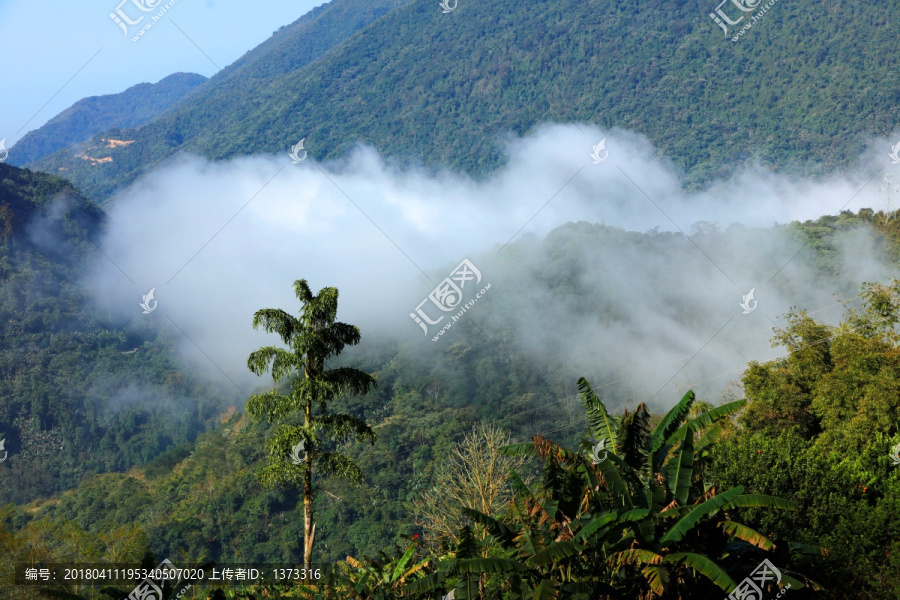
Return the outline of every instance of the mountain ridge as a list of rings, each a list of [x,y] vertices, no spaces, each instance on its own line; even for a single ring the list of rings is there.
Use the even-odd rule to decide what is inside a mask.
[[[100,202],[178,152],[193,152],[215,160],[251,154],[285,151],[304,136],[312,159],[335,160],[363,141],[387,157],[479,175],[503,165],[505,137],[526,135],[540,122],[583,122],[626,129],[645,135],[684,175],[685,187],[698,187],[729,176],[747,162],[812,175],[854,166],[869,137],[889,135],[900,120],[898,58],[878,50],[894,38],[888,23],[900,18],[900,7],[836,6],[823,2],[778,5],[738,43],[721,41],[719,27],[709,19],[710,7],[698,0],[614,4],[603,9],[570,0],[551,0],[525,6],[485,0],[442,15],[436,3],[400,3],[296,68],[260,68],[265,56],[291,57],[284,41],[264,41],[265,54],[234,63],[244,69],[239,79],[227,67],[185,106],[125,135],[136,142],[128,148],[102,149],[99,137],[92,145],[111,161],[93,168],[64,151],[39,161],[35,167],[51,172],[67,168],[66,175]],[[329,10],[363,10],[355,0],[338,0],[325,6]],[[325,32],[322,19],[304,25],[303,40]],[[865,23],[867,36],[849,36]]]
[[[155,83],[139,83],[119,93],[83,98],[51,119],[41,127],[29,132],[15,143],[10,150],[9,163],[14,166],[25,166],[59,150],[88,140],[112,127],[138,127],[171,109],[207,80],[201,75],[190,73],[174,73]]]

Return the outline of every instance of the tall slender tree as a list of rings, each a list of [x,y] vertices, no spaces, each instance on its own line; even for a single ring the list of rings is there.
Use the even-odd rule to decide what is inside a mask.
[[[260,348],[249,355],[248,368],[257,375],[269,370],[276,383],[291,377],[289,396],[276,389],[253,396],[248,400],[247,409],[251,415],[277,425],[267,443],[271,459],[260,475],[264,485],[302,485],[304,508],[304,567],[311,568],[315,529],[314,514],[314,474],[324,476],[334,475],[356,484],[362,481],[363,473],[348,455],[327,451],[327,441],[338,442],[352,439],[374,443],[376,436],[368,424],[353,415],[329,413],[327,403],[337,396],[365,394],[377,384],[369,373],[347,367],[326,369],[326,360],[340,354],[346,346],[359,344],[361,335],[358,327],[335,321],[338,304],[338,290],[333,287],[323,288],[314,296],[305,280],[294,281],[294,293],[302,305],[299,319],[280,309],[261,309],[254,314],[253,327],[278,334],[289,349],[270,346]]]

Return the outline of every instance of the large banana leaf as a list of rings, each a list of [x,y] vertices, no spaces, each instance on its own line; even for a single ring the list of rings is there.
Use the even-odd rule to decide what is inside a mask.
[[[608,560],[610,564],[618,569],[625,565],[636,565],[640,566],[655,565],[661,564],[663,560],[663,556],[650,550],[637,548],[631,548],[611,554]]]
[[[536,456],[537,452],[532,442],[525,442],[523,443],[519,443],[507,445],[500,448],[499,452],[505,455],[519,457]]]
[[[747,404],[747,399],[743,399],[720,405],[701,414],[688,422],[688,426],[695,432],[699,431],[726,417],[733,415],[741,411]]]
[[[767,551],[774,549],[774,544],[769,538],[746,526],[736,522],[730,521],[724,521],[719,523],[719,527],[727,534]]]
[[[516,470],[511,470],[508,479],[513,490],[517,496],[523,496],[528,499],[530,499],[534,497],[533,493],[518,473]]]
[[[675,445],[683,438],[685,433],[688,428],[696,433],[722,419],[728,417],[739,412],[743,409],[748,400],[743,399],[724,404],[716,407],[699,415],[685,424],[666,439],[665,444],[670,447]]]
[[[651,514],[652,510],[648,508],[639,508],[630,510],[622,513],[616,524],[616,528],[628,527],[627,523],[636,523],[631,529],[642,541],[647,542],[654,539],[655,531],[655,525],[652,520],[648,518]]]
[[[693,510],[694,505],[689,504],[684,506],[673,506],[663,511],[657,512],[654,517],[658,522],[666,519],[674,519],[679,518],[687,514]]]
[[[411,545],[400,559],[395,567],[391,576],[391,581],[397,581],[402,576],[406,565],[416,550],[415,545]]]
[[[581,397],[581,401],[586,411],[594,438],[599,442],[606,440],[606,449],[616,454],[620,452],[616,432],[617,424],[613,418],[609,415],[605,406],[593,390],[588,381],[583,377],[578,380],[577,384]]]
[[[463,507],[461,512],[477,523],[485,527],[492,536],[502,543],[509,544],[515,537],[516,531],[502,522],[476,510],[467,507]]]
[[[654,511],[660,511],[666,504],[666,492],[665,488],[659,485],[649,472],[644,474],[642,481],[644,483],[641,496],[639,496],[643,501],[641,505]]]
[[[532,600],[555,600],[558,598],[559,584],[555,579],[543,579],[540,583],[534,590]]]
[[[467,572],[454,590],[454,600],[475,600],[479,595],[479,576]]]
[[[620,522],[630,522],[639,521],[648,517],[652,511],[646,508],[641,508],[639,509],[635,509],[629,510],[620,514],[619,519]]]
[[[519,554],[524,557],[528,557],[532,556],[538,552],[543,548],[543,541],[540,536],[532,536],[532,532],[529,527],[523,527],[515,540],[516,544],[516,548]]]
[[[604,478],[608,490],[613,496],[614,501],[619,508],[631,509],[634,507],[630,492],[626,483],[610,455],[607,455],[603,461],[597,464],[597,466]]]
[[[592,491],[601,486],[602,484],[599,477],[588,461],[584,459],[576,468],[576,472],[580,474],[585,483],[587,489]]]
[[[415,593],[425,591],[432,591],[443,586],[444,581],[446,580],[452,570],[448,568],[451,564],[455,566],[455,561],[448,561],[443,563],[439,563],[439,570],[408,583],[401,588],[402,591],[408,593]]]
[[[690,512],[679,520],[660,540],[660,544],[663,545],[680,541],[694,526],[700,519],[709,514],[717,511],[737,497],[743,492],[743,488],[739,486],[729,490],[722,494],[715,496],[693,508]]]
[[[674,460],[670,462],[668,467],[669,471],[668,486],[675,500],[681,505],[687,504],[692,482],[694,457],[693,434],[689,428],[685,428],[686,432],[680,448]]]
[[[698,455],[709,446],[719,441],[724,433],[724,430],[721,425],[717,423],[712,426],[694,445],[694,451],[696,455]]]
[[[575,541],[584,542],[599,530],[604,527],[618,520],[619,518],[619,514],[614,512],[610,512],[593,519],[581,528],[575,536]]]
[[[551,519],[556,520],[558,510],[559,500],[553,499],[548,499],[543,503],[541,507],[547,517]]]
[[[619,421],[618,434],[618,454],[631,471],[639,472],[647,470],[647,460],[650,444],[650,433],[649,424],[651,416],[643,402],[633,412],[625,414]]]
[[[652,591],[660,597],[664,594],[669,581],[669,576],[668,571],[665,567],[657,565],[652,565],[643,568],[641,571]]]
[[[654,460],[656,464],[661,464],[670,450],[681,441],[689,430],[696,433],[720,420],[738,412],[746,405],[746,399],[727,403],[705,412],[686,423],[672,433],[659,448],[654,455]]]
[[[700,554],[688,552],[668,554],[664,559],[666,562],[677,563],[683,563],[706,577],[727,593],[733,590],[737,585],[730,576],[720,567],[713,561],[707,557]]]
[[[660,449],[663,444],[684,422],[696,397],[693,391],[689,390],[675,406],[666,414],[655,428],[651,434],[651,453],[655,454]]]
[[[570,540],[552,543],[536,553],[526,561],[526,564],[532,567],[541,567],[555,564],[571,556],[577,555],[587,548],[583,545]]]
[[[652,543],[656,538],[656,524],[653,519],[646,518],[639,521],[634,529],[635,533],[642,543]],[[645,509],[649,513],[652,509]]]

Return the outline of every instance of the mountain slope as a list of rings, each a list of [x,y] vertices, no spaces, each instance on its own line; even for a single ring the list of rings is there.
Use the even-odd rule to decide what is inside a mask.
[[[175,105],[189,93],[206,81],[202,75],[187,73],[177,73],[160,80],[157,84],[142,83],[131,87],[121,93],[87,98],[80,100],[39,128],[26,134],[10,150],[9,163],[20,167],[38,160],[63,148],[88,140],[94,136],[113,127],[138,127],[162,114]]]
[[[444,346],[408,342],[401,345],[381,346],[364,334],[362,344],[349,350],[330,366],[352,366],[377,375],[379,386],[365,397],[335,398],[331,408],[359,416],[372,426],[378,437],[373,446],[348,442],[339,446],[362,468],[367,481],[357,489],[335,478],[320,480],[322,493],[317,495],[317,562],[332,562],[349,556],[373,555],[390,543],[402,543],[421,530],[415,505],[424,489],[443,483],[434,479],[436,467],[475,422],[496,424],[521,442],[538,433],[570,447],[588,425],[574,385],[579,375],[590,375],[597,394],[611,411],[634,405],[643,398],[628,399],[628,386],[620,386],[610,364],[595,364],[597,377],[576,369],[552,345],[543,359],[528,356],[513,325],[487,326],[487,313],[499,312],[501,323],[511,323],[521,304],[536,303],[528,287],[551,289],[544,303],[576,314],[586,324],[592,314],[615,320],[617,311],[608,288],[595,287],[607,265],[591,265],[582,259],[583,253],[603,256],[618,247],[636,250],[649,245],[655,255],[683,254],[672,263],[683,265],[685,256],[698,253],[673,234],[655,232],[639,233],[585,223],[569,224],[555,230],[543,240],[528,238],[514,242],[493,269],[497,289],[479,303],[480,326],[470,320],[460,321],[467,333]],[[263,490],[256,476],[265,462],[264,441],[273,429],[232,411],[214,429],[157,457],[150,465],[126,473],[90,478],[73,490],[45,502],[35,516],[67,519],[99,535],[124,524],[138,525],[147,533],[152,550],[161,557],[181,551],[222,561],[292,562],[300,560],[302,541],[302,502],[297,489]],[[879,249],[897,265],[900,242],[900,221],[864,208],[857,216],[849,212],[788,226],[807,250],[797,257],[816,265],[822,287],[831,287],[844,267],[834,253],[844,235],[861,227],[876,234]],[[710,317],[707,310],[686,305],[685,326],[699,330]],[[659,396],[670,404],[684,393],[668,389]],[[663,304],[677,305],[662,286]],[[767,230],[748,231],[748,239],[763,236]],[[284,380],[278,389],[285,394],[291,383]],[[720,240],[732,234],[721,232],[710,235]],[[532,285],[522,285],[524,271]],[[553,310],[541,309],[551,321]],[[548,345],[553,341],[543,336],[540,343]]]
[[[170,447],[193,439],[217,412],[224,395],[176,366],[174,344],[161,332],[134,322],[127,328],[91,306],[80,283],[87,261],[97,253],[94,243],[103,226],[103,212],[64,179],[0,164],[0,435],[9,457],[0,464],[0,503],[23,502],[76,486],[82,479],[96,473],[126,469],[149,460]]]
[[[527,133],[536,123],[577,121],[643,132],[696,185],[728,174],[749,158],[777,168],[800,167],[808,173],[848,166],[870,136],[888,134],[900,119],[898,55],[883,50],[893,46],[900,5],[837,4],[820,1],[776,4],[739,42],[723,41],[720,30],[709,18],[710,4],[699,0],[641,1],[600,5],[570,0],[525,3],[462,2],[455,11],[444,15],[434,1],[402,5],[305,66],[292,70],[251,60],[238,61],[227,81],[214,77],[205,88],[211,91],[140,129],[121,134],[136,142],[127,148],[106,148],[96,139],[91,156],[112,160],[92,166],[65,151],[38,162],[42,170],[70,169],[65,174],[101,200],[176,152],[189,151],[217,159],[262,152],[284,152],[303,136],[314,159],[342,156],[358,141],[368,142],[384,154],[482,174],[504,162],[498,135]],[[263,45],[268,56],[290,57],[290,44],[273,39]],[[308,24],[304,39],[327,33],[323,20]],[[343,7],[358,0],[341,0]]]
[[[182,110],[172,112],[166,122],[176,124],[158,131],[155,144],[139,143],[135,153],[129,153],[121,171],[117,160],[116,169],[124,179],[121,183],[110,180],[107,158],[120,149],[134,146],[117,146],[107,143],[108,139],[135,140],[139,130],[119,130],[128,126],[111,122],[101,129],[105,134],[96,136],[93,143],[80,146],[78,150],[63,150],[58,153],[62,160],[51,156],[41,160],[29,159],[28,165],[36,169],[67,177],[93,198],[102,202],[119,186],[129,182],[147,167],[176,152],[186,139],[196,136],[196,131],[223,129],[223,124],[233,127],[241,126],[232,114],[235,108],[251,100],[255,90],[266,82],[278,79],[314,61],[358,31],[409,0],[375,0],[363,3],[356,0],[336,0],[315,8],[290,25],[282,27],[268,39],[198,87],[185,102]],[[188,106],[200,106],[200,110],[189,109]]]

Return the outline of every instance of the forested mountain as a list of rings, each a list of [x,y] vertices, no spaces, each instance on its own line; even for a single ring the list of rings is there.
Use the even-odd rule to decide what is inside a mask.
[[[186,73],[175,73],[154,84],[144,83],[133,86],[118,94],[91,97],[80,100],[36,130],[28,132],[10,150],[9,163],[16,166],[23,166],[36,161],[59,150],[91,139],[96,135],[113,127],[131,128],[140,126],[164,113],[174,106],[188,94],[207,80],[201,75]],[[111,148],[114,144],[107,141]]]
[[[898,57],[891,51],[900,10],[896,4],[806,2],[777,4],[738,42],[727,41],[708,14],[714,9],[704,0],[640,1],[599,5],[561,0],[534,3],[462,2],[451,13],[443,13],[437,3],[377,3],[342,0],[317,9],[209,80],[185,105],[136,130],[107,131],[85,147],[86,156],[107,162],[94,164],[64,150],[33,164],[35,168],[64,175],[99,202],[179,150],[220,159],[263,152],[284,152],[303,137],[311,156],[319,160],[341,156],[360,140],[384,154],[481,174],[502,164],[502,134],[523,134],[543,122],[588,122],[607,128],[619,127],[646,135],[664,156],[686,173],[686,184],[694,185],[725,176],[750,159],[780,170],[795,168],[818,173],[850,165],[869,136],[889,134],[900,119]],[[134,140],[133,145],[110,148],[101,140],[108,138]]]
[[[103,226],[103,212],[63,179],[0,164],[0,389],[0,436],[10,457],[0,465],[0,502],[23,502],[77,485],[86,475],[129,468],[149,460],[177,444],[192,440],[230,399],[176,366],[171,342],[151,328],[116,321],[91,306],[79,282],[88,258],[98,252],[95,242]]]
[[[371,2],[359,2],[355,0],[336,0],[316,7],[291,24],[280,28],[268,39],[198,87],[180,110],[171,113],[172,122],[161,130],[161,144],[149,145],[133,136],[141,130],[123,129],[137,126],[109,122],[95,141],[70,152],[62,151],[58,158],[48,157],[41,160],[29,158],[29,166],[67,177],[100,203],[125,182],[129,182],[147,167],[181,149],[184,143],[198,135],[215,135],[223,130],[222,123],[232,123],[236,127],[243,117],[236,112],[268,82],[276,81],[311,63],[393,9],[406,4],[408,0],[375,0]],[[109,180],[110,173],[102,167],[111,163],[104,161],[114,152],[135,145],[111,145],[106,140],[110,138],[139,144],[140,150],[127,161],[131,166],[115,176],[124,178],[118,183]],[[189,106],[203,107],[192,111]],[[12,158],[19,145],[9,154]]]
[[[840,327],[830,327],[797,312],[774,339],[792,339],[787,358],[751,366],[743,376],[750,402],[735,424],[726,421],[715,431],[702,425],[706,450],[697,445],[693,481],[705,480],[723,490],[737,485],[751,495],[741,519],[751,527],[724,553],[734,561],[755,565],[764,550],[776,550],[773,558],[785,574],[809,576],[808,590],[824,590],[828,598],[890,598],[900,589],[894,561],[900,524],[896,517],[900,472],[890,464],[890,448],[900,440],[896,424],[881,417],[897,412],[897,341],[888,324],[900,315],[900,284],[867,287],[867,310],[851,312]],[[74,546],[46,544],[49,539],[80,540],[77,561],[111,560],[106,546],[135,561],[148,548],[157,555],[265,562],[298,562],[303,523],[297,489],[263,489],[255,477],[263,462],[264,429],[244,415],[232,415],[220,428],[165,454],[146,467],[126,474],[99,476],[61,497],[35,505],[30,513],[14,510],[6,514],[16,526],[6,534],[27,549],[40,539],[47,557],[75,559]],[[395,371],[381,380],[394,391],[362,399],[355,409],[372,423],[380,438],[375,446],[350,449],[367,474],[367,484],[357,489],[326,479],[318,496],[321,565],[350,556],[375,556],[384,547],[414,548],[417,560],[428,557],[436,532],[423,504],[432,492],[459,498],[460,490],[450,488],[443,467],[456,450],[452,444],[462,431],[477,437],[485,431],[467,427],[478,413],[449,407],[440,399],[409,390],[400,394]],[[787,499],[788,513],[763,509],[756,493]],[[399,557],[386,554],[366,564],[393,572]],[[578,434],[545,436],[562,447],[577,447]],[[514,429],[536,434],[532,425],[506,421]],[[502,587],[503,576],[489,576],[489,586]],[[393,584],[375,579],[367,589]],[[257,585],[239,597],[262,591]],[[639,581],[638,571],[624,581]],[[797,387],[807,390],[797,399]],[[835,387],[844,393],[835,399]],[[415,542],[423,534],[427,543]],[[414,573],[405,583],[418,580]]]
[[[868,598],[900,588],[883,551],[890,553],[899,530],[889,515],[897,487],[896,473],[889,470],[887,452],[898,432],[894,423],[881,417],[897,410],[890,396],[896,369],[896,341],[884,335],[900,309],[897,291],[877,291],[869,296],[871,311],[846,319],[847,326],[835,328],[800,317],[791,318],[778,338],[792,351],[789,359],[753,366],[742,376],[751,402],[737,429],[724,429],[721,455],[714,451],[695,467],[718,486],[745,486],[748,494],[773,494],[790,499],[801,508],[797,517],[752,508],[740,518],[776,541],[779,558],[841,597]],[[570,364],[536,360],[518,347],[515,330],[484,332],[467,321],[463,338],[438,349],[424,350],[420,342],[397,345],[368,344],[348,352],[337,362],[375,374],[379,388],[362,397],[341,397],[334,406],[367,421],[378,436],[374,446],[348,443],[340,446],[362,469],[367,481],[358,488],[331,477],[321,480],[317,489],[317,564],[327,564],[350,557],[374,557],[390,546],[413,547],[422,559],[434,546],[409,543],[419,534],[437,544],[420,504],[431,490],[446,494],[443,467],[457,444],[478,423],[495,425],[521,443],[537,433],[565,447],[575,447],[589,421],[583,417]],[[8,535],[25,549],[53,535],[82,540],[79,561],[112,560],[102,548],[115,548],[135,562],[148,549],[156,555],[220,561],[299,562],[302,557],[302,503],[297,488],[263,488],[257,477],[265,461],[264,442],[274,431],[244,414],[222,414],[216,428],[164,452],[142,468],[91,477],[76,489],[8,513]],[[542,241],[529,237],[512,244],[508,261],[515,264],[525,255],[541,255],[544,264],[531,272],[537,281],[546,280],[558,295],[551,303],[588,312],[612,311],[595,289],[576,284],[593,280],[579,256],[607,252],[611,246],[654,247],[659,255],[679,251],[675,235],[655,232],[631,233],[600,225],[581,223],[560,227]],[[823,284],[841,271],[834,250],[839,234],[861,227],[875,231],[892,263],[897,265],[900,221],[865,210],[789,226],[819,268]],[[135,432],[142,439],[171,422],[160,413],[147,422],[110,422],[108,432]],[[831,562],[823,573],[823,558],[795,553],[789,543],[820,544],[849,559]],[[847,532],[864,528],[875,513],[885,534],[834,549]],[[635,400],[617,395],[618,388],[597,385],[597,394],[611,412],[635,407]],[[879,440],[860,456],[825,452],[824,447],[856,448],[864,438]],[[501,322],[518,309],[506,303],[514,294],[480,310],[506,310]],[[805,453],[798,459],[772,440],[777,434]],[[57,351],[56,363],[63,364],[83,351]],[[98,460],[121,451],[118,447],[100,446]],[[687,321],[701,327],[703,312],[687,315]],[[833,405],[833,390],[839,389],[846,402]],[[164,447],[144,447],[145,457]],[[45,432],[58,431],[51,423],[44,423]],[[828,377],[805,374],[808,367]],[[868,358],[857,363],[857,350]],[[822,513],[832,503],[836,512]]]
[[[469,314],[436,333],[397,305],[387,317],[370,297],[358,303],[371,323],[391,323],[396,312],[407,328],[373,333],[338,321],[336,288],[312,295],[301,271],[312,262],[360,272],[301,231],[296,255],[265,236],[230,229],[229,258],[255,246],[269,253],[252,266],[286,287],[293,281],[297,303],[247,313],[246,327],[280,335],[245,359],[256,389],[224,388],[187,365],[178,332],[140,312],[136,288],[132,318],[100,308],[95,263],[117,259],[106,247],[112,214],[158,233],[140,218],[176,220],[158,204],[168,189],[147,185],[133,213],[114,194],[181,152],[221,159],[286,151],[303,137],[313,160],[339,159],[361,141],[400,164],[482,177],[504,164],[503,140],[548,122],[577,123],[646,136],[685,188],[716,182],[715,200],[728,193],[727,177],[754,160],[774,171],[830,176],[854,165],[872,138],[892,133],[900,119],[900,72],[895,44],[900,5],[875,3],[773,2],[739,41],[723,40],[707,0],[670,0],[600,3],[545,0],[535,3],[334,0],[311,11],[206,81],[184,73],[113,96],[83,100],[13,147],[8,160],[35,170],[0,163],[0,599],[125,600],[136,582],[109,587],[50,582],[43,588],[5,585],[16,563],[194,564],[238,562],[305,564],[304,543],[327,577],[317,581],[255,584],[214,593],[200,585],[180,598],[344,600],[704,600],[725,597],[764,563],[778,566],[778,581],[762,581],[759,598],[900,598],[900,280],[900,214],[890,203],[896,187],[886,174],[887,211],[863,209],[763,227],[696,222],[693,231],[632,231],[600,223],[568,222],[541,236],[517,233],[510,242],[480,238],[468,254],[493,287]],[[232,276],[226,289],[210,289],[198,260],[190,309],[214,315],[213,303],[241,306],[233,292],[252,283]],[[135,249],[164,253],[179,230],[224,227],[232,221],[204,215]],[[793,190],[805,206],[831,206],[830,189],[809,191],[806,180]],[[289,222],[306,208],[298,201],[282,211],[260,202],[253,206],[267,219]],[[185,184],[185,206],[199,197],[220,198],[213,186]],[[335,222],[333,242],[372,252]],[[238,354],[219,318],[208,338]],[[766,190],[759,213],[795,199]],[[585,201],[601,207],[616,196],[599,185]],[[371,279],[386,288],[403,284],[378,272]],[[156,93],[150,107],[134,98]],[[446,269],[423,275],[441,282]]]

